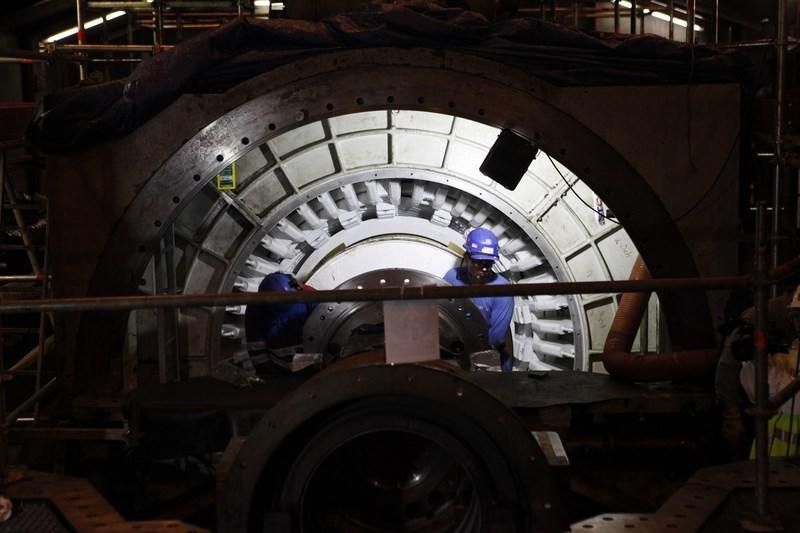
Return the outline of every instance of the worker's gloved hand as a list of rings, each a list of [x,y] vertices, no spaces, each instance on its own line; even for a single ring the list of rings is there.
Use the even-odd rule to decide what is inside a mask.
[[[506,351],[503,346],[498,346],[498,351],[500,354],[500,364],[502,372],[509,372],[513,370],[513,356]]]

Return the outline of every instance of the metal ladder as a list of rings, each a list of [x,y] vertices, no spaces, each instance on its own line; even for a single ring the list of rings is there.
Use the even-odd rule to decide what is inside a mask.
[[[53,330],[52,315],[48,313],[40,313],[37,327],[9,327],[8,322],[9,315],[0,315],[0,479],[4,479],[8,472],[8,442],[11,426],[25,415],[27,422],[38,422],[40,418],[40,400],[56,387],[56,376],[51,376],[45,384],[45,355],[53,347],[54,337],[47,332]],[[30,272],[9,272],[0,274],[0,306],[3,299],[32,298],[46,298],[50,296],[49,255],[49,212],[47,198],[38,194],[31,200],[25,199],[21,202],[9,178],[10,154],[23,154],[21,163],[37,162],[35,155],[31,160],[25,152],[25,143],[21,141],[0,142],[0,230],[10,235],[12,230],[21,240],[21,244],[0,243],[0,250],[8,259],[24,252]],[[6,340],[10,334],[23,336],[22,346],[32,346],[29,351],[19,357],[7,368]],[[8,404],[7,391],[8,383],[14,380],[20,381],[29,379],[33,374],[34,380],[32,390],[28,396],[27,386],[13,408]],[[36,223],[44,222],[44,235],[39,244],[35,242],[24,214],[28,209],[44,215]],[[26,267],[2,264],[4,270],[9,267],[18,270]],[[7,224],[7,220],[13,220],[13,225]],[[12,216],[5,216],[10,212]]]

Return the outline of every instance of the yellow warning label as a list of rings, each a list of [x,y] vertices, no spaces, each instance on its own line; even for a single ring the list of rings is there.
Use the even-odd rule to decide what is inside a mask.
[[[218,191],[229,190],[235,190],[237,181],[236,176],[236,163],[232,163],[224,168],[216,177],[216,186]]]

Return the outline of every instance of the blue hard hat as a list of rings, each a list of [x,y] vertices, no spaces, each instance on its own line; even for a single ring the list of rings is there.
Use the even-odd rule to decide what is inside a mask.
[[[497,239],[493,232],[484,228],[476,228],[469,232],[466,241],[466,252],[472,260],[489,260],[494,261],[499,258],[499,248]]]
[[[297,282],[293,276],[280,272],[275,272],[267,275],[260,283],[258,289],[259,292],[265,292],[286,291],[301,290]]]

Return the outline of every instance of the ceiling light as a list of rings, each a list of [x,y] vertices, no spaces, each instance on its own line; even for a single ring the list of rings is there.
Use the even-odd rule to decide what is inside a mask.
[[[105,20],[101,17],[94,19],[90,20],[83,24],[85,29],[89,29],[99,25]]]
[[[270,7],[270,0],[255,0],[252,4],[256,7]]]
[[[89,29],[97,26],[103,23],[105,17],[105,21],[110,21],[125,15],[126,11],[119,11],[115,11],[110,13],[104,17],[97,18],[87,21],[84,25],[84,29]],[[50,36],[45,39],[44,42],[50,43],[58,41],[77,34],[79,29],[76,26]]]
[[[68,29],[50,36],[45,39],[45,42],[50,43],[69,37],[78,33],[78,27],[74,27],[69,29]]]
[[[659,11],[653,11],[651,14],[652,17],[668,22],[670,21],[669,15]],[[681,27],[686,28],[688,24],[687,24],[686,20],[677,17],[673,17],[672,20],[675,25]],[[695,23],[694,28],[695,31],[703,31],[702,27],[696,24]]]

